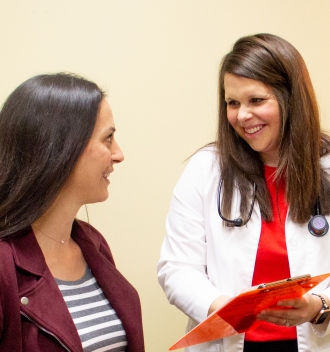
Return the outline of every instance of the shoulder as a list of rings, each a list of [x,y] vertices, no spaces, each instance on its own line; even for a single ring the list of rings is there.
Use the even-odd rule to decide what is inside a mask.
[[[90,224],[82,220],[75,219],[74,223],[73,224],[72,230],[74,234],[75,235],[85,237],[85,235],[87,235],[89,239],[89,235],[92,234],[93,234],[93,238],[94,236],[99,239],[104,237],[102,235],[96,228],[95,228]]]
[[[3,268],[8,268],[10,264],[15,262],[14,261],[12,250],[10,243],[6,240],[0,240],[0,267]],[[0,270],[0,277],[2,273],[3,274],[6,275],[3,270]]]
[[[81,249],[86,259],[90,253],[94,253],[96,255],[100,254],[106,257],[111,263],[111,264],[115,265],[115,262],[109,246],[102,234],[91,225],[81,220],[76,219],[73,224],[72,231],[72,237],[77,243]]]
[[[211,171],[212,170],[218,170],[219,168],[219,164],[217,152],[215,146],[210,145],[199,150],[190,158],[188,163],[186,167],[187,171],[191,169],[194,173],[197,170],[207,170],[207,172]]]
[[[219,165],[216,148],[212,146],[208,146],[197,151],[189,160],[174,189],[174,192],[176,196],[180,195],[186,198],[192,199],[192,203],[196,201],[193,195],[199,197],[206,192],[206,193],[214,187],[218,183],[219,177]]]
[[[16,289],[17,291],[17,282],[16,267],[11,245],[7,240],[2,240],[0,243],[0,288],[1,286],[0,295],[0,303],[3,299],[3,296],[9,295],[9,296],[13,297],[13,290]]]
[[[76,219],[73,224],[72,231],[72,235],[74,239],[79,239],[79,241],[87,242],[91,245],[95,246],[95,247],[100,250],[103,246],[104,247],[108,250],[110,250],[108,245],[107,242],[104,237],[98,230],[88,223],[84,221]]]
[[[217,160],[217,151],[215,146],[214,145],[210,145],[202,148],[197,151],[191,156],[190,160],[199,160],[200,162],[204,161],[205,162],[213,162]]]
[[[4,239],[0,239],[0,253],[5,253],[3,254],[8,253],[8,249],[10,248],[10,244],[9,244],[8,240]],[[2,259],[2,255],[1,255],[0,255],[0,259]]]

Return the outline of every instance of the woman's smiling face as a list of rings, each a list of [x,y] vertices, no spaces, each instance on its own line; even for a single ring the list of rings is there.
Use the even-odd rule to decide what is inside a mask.
[[[265,165],[273,166],[277,166],[278,160],[279,143],[281,130],[281,118],[279,105],[272,88],[259,81],[243,77],[228,73],[226,73],[224,77],[225,100],[227,104],[227,117],[229,122],[239,136],[247,142],[253,150],[258,151]]]
[[[85,204],[105,201],[108,197],[108,190],[110,174],[114,171],[114,165],[123,161],[124,157],[122,152],[115,139],[115,126],[111,109],[107,101],[104,98],[101,103],[99,112],[93,133],[89,141],[62,190],[68,191],[72,194],[79,206]]]

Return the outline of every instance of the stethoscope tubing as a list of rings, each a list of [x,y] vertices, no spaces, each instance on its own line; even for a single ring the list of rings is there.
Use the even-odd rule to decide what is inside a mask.
[[[324,216],[320,214],[320,201],[318,197],[316,205],[316,214],[309,220],[308,225],[308,230],[312,235],[317,237],[321,237],[328,233],[329,229],[329,224],[327,220]],[[223,180],[221,179],[219,182],[217,200],[218,213],[220,217],[227,225],[237,227],[241,227],[247,224],[251,218],[254,207],[256,196],[257,187],[256,183],[253,183],[253,193],[251,205],[249,213],[247,218],[244,222],[241,217],[231,220],[224,217],[221,211],[220,200]]]

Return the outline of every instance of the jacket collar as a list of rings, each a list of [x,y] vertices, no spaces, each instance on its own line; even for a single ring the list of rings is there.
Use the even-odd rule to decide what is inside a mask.
[[[41,327],[46,333],[55,337],[68,350],[75,352],[82,352],[80,339],[69,312],[66,308],[62,295],[52,275],[47,266],[45,259],[31,227],[22,231],[9,241],[11,246],[14,259],[16,266],[22,270],[17,270],[18,294],[21,301],[20,310],[23,315],[37,326]],[[21,300],[24,296],[25,300]]]
[[[31,227],[27,227],[9,241],[10,241],[15,262],[18,267],[35,275],[41,277],[48,268],[43,254]],[[90,229],[90,225],[74,220],[72,228],[72,235],[73,239],[84,246],[92,245],[97,250],[99,250],[101,242],[101,236],[89,236],[87,235]]]
[[[16,264],[19,268],[29,272],[37,276],[41,277],[45,272],[48,269],[42,252],[40,247],[38,244],[32,229],[30,226],[22,231],[12,239],[10,241],[12,249],[13,256]]]

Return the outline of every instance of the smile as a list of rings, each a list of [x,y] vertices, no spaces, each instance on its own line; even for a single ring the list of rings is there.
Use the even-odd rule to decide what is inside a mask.
[[[250,134],[256,133],[256,132],[260,131],[263,127],[262,125],[258,125],[260,126],[256,126],[251,128],[246,128],[244,129],[245,133]]]
[[[106,178],[106,180],[109,176],[111,172],[112,171],[106,171],[108,172],[103,172],[102,174],[103,178]]]

